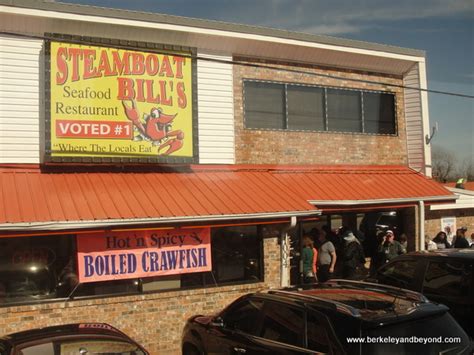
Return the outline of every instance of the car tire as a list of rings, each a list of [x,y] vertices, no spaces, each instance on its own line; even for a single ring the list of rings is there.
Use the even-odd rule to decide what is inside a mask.
[[[182,354],[185,355],[204,355],[205,353],[196,348],[194,345],[187,343],[185,343],[182,350]]]

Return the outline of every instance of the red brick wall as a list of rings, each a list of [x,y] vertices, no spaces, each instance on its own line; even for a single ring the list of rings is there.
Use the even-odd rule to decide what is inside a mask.
[[[441,229],[441,218],[446,217],[456,217],[456,224],[457,228],[464,226],[468,228],[466,235],[468,238],[474,231],[474,209],[473,208],[469,209],[443,210],[433,210],[435,211],[427,210],[426,212],[425,229],[425,233],[430,236],[434,237]]]
[[[386,76],[314,67],[296,67],[292,64],[280,64],[274,65],[277,69],[264,69],[234,65],[234,94],[236,163],[241,164],[375,164],[407,164],[406,132],[404,115],[403,90],[381,84],[369,84],[286,72],[278,69],[287,68],[340,76],[353,79],[359,79],[403,85],[403,79],[390,76]],[[243,104],[243,79],[253,79],[294,83],[317,84],[315,85],[396,92],[396,100],[398,128],[398,136],[369,135],[349,133],[272,131],[244,129]]]
[[[48,303],[33,305],[0,308],[0,336],[11,333],[40,327],[71,323],[90,322],[103,322],[108,323],[123,331],[149,350],[151,354],[180,354],[181,335],[186,319],[195,314],[212,314],[222,309],[232,301],[244,294],[270,287],[278,287],[280,283],[280,253],[277,237],[264,238],[264,248],[265,282],[251,284],[200,289],[156,293],[118,297]]]

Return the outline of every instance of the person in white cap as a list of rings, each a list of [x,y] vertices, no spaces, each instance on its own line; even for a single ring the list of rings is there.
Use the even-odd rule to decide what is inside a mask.
[[[387,230],[384,238],[378,250],[379,254],[381,254],[382,260],[385,260],[385,263],[390,261],[399,255],[406,253],[405,249],[398,241],[394,240],[394,234],[392,230]]]

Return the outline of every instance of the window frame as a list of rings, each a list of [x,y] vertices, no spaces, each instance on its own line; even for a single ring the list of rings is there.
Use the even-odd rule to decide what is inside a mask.
[[[242,78],[242,97],[243,119],[243,130],[256,131],[298,132],[313,133],[346,134],[351,135],[378,136],[396,137],[399,136],[398,121],[398,106],[397,93],[393,91],[370,90],[331,86],[324,86],[320,85],[268,80],[261,80],[249,78]],[[271,128],[256,128],[247,126],[246,93],[245,84],[249,82],[253,82],[284,85],[285,105],[284,113],[285,119],[285,124],[286,128],[281,129]],[[304,129],[291,129],[288,120],[288,86],[296,86],[323,89],[324,99],[324,130]],[[328,115],[328,99],[327,90],[335,90],[354,91],[360,93],[360,98],[361,132],[328,130],[330,123]],[[371,133],[365,132],[364,99],[364,93],[368,93],[392,95],[394,104],[393,107],[394,110],[393,115],[394,119],[393,123],[394,127],[394,133]]]

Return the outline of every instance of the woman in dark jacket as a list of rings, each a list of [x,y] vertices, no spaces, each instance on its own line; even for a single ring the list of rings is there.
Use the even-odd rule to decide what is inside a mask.
[[[356,276],[356,270],[364,266],[365,258],[363,248],[358,240],[351,231],[347,231],[344,237],[345,244],[344,248],[342,261],[343,267],[343,278],[350,279],[354,279]]]
[[[435,237],[433,240],[434,244],[435,242],[439,250],[440,249],[451,248],[451,246],[447,239],[447,236],[445,232],[444,231],[440,231]]]

